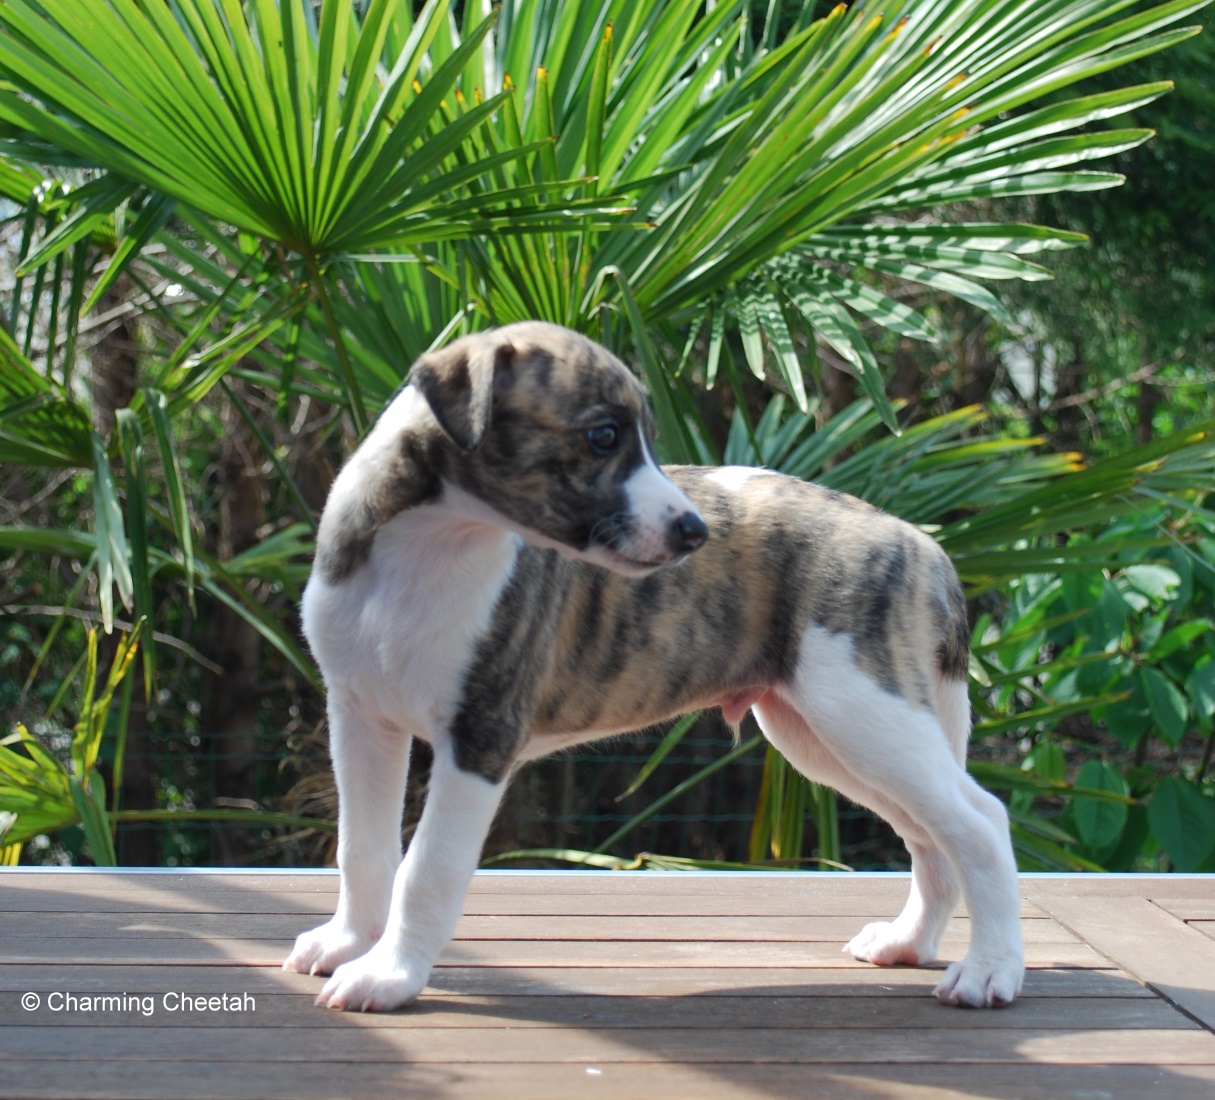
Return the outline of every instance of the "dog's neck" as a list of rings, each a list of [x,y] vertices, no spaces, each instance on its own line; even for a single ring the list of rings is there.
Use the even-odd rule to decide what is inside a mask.
[[[523,541],[521,537],[465,506],[467,495],[456,487],[445,485],[438,500],[404,511],[385,524],[378,532],[372,554],[372,568],[377,573],[401,571],[401,581],[415,588],[422,586],[435,591],[447,587],[445,577],[463,587],[480,587],[482,582],[500,586],[503,568],[509,571]]]

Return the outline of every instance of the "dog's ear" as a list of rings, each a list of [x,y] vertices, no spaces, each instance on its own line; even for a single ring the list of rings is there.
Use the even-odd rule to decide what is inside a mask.
[[[423,355],[411,369],[410,382],[416,386],[426,400],[445,434],[464,451],[472,451],[481,444],[490,425],[493,390],[510,374],[515,354],[514,345],[488,334],[460,339],[443,350]]]

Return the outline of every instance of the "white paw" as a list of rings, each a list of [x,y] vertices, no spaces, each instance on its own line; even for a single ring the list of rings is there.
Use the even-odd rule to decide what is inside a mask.
[[[942,1003],[970,1007],[1000,1007],[1011,1003],[1021,990],[1024,973],[1024,965],[1019,952],[997,957],[975,958],[970,956],[949,966],[943,979],[934,990],[934,994]]]
[[[365,955],[339,966],[317,997],[315,1003],[319,1006],[348,1011],[387,1011],[413,1003],[425,985],[429,974],[416,972],[402,967],[392,952],[378,945]]]
[[[298,936],[291,954],[283,963],[283,969],[306,974],[330,974],[341,964],[364,954],[376,941],[378,936],[374,934],[361,934],[331,920],[325,924]]]
[[[936,945],[928,940],[920,930],[901,926],[896,922],[875,922],[867,925],[849,943],[844,950],[851,953],[856,959],[880,966],[904,965],[913,966],[926,965],[936,958]]]

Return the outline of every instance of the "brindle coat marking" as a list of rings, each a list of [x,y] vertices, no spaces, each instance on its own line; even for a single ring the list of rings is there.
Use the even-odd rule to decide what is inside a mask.
[[[477,647],[453,731],[459,765],[496,781],[503,779],[528,738],[590,730],[611,733],[638,729],[697,708],[767,690],[794,675],[802,636],[810,623],[853,638],[859,666],[886,690],[931,710],[936,676],[959,677],[955,648],[969,636],[959,585],[943,553],[926,534],[855,499],[780,474],[758,474],[744,496],[723,488],[701,467],[666,467],[665,471],[696,506],[712,534],[704,547],[678,566],[632,580],[536,547],[522,547],[517,572],[496,607],[491,630]]]
[[[339,783],[341,894],[334,920],[298,939],[287,968],[334,974],[319,999],[334,1008],[391,1008],[415,998],[456,924],[464,891],[507,777],[516,762],[601,736],[637,729],[698,707],[720,706],[733,725],[751,708],[765,733],[800,770],[879,810],[905,838],[913,855],[912,897],[896,922],[870,924],[848,946],[855,956],[881,964],[929,962],[963,887],[972,917],[972,949],[936,987],[941,1000],[975,1005],[1008,1003],[1020,989],[1022,970],[1015,874],[1004,807],[969,781],[962,764],[970,722],[966,686],[968,632],[961,589],[949,560],[923,532],[856,499],[767,471],[655,466],[644,390],[626,367],[601,347],[556,326],[529,323],[466,339],[420,360],[403,390],[338,477],[318,533],[317,569],[304,594],[304,626],[330,692],[331,745]],[[399,813],[409,736],[429,740],[436,752],[426,810],[389,893],[384,874],[399,862]]]

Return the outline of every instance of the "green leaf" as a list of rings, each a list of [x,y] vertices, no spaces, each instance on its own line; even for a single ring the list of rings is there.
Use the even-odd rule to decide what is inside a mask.
[[[34,251],[23,258],[19,273],[25,275],[46,263],[73,244],[86,239],[100,226],[113,216],[115,210],[138,191],[138,186],[115,175],[107,173],[101,177],[68,192],[60,202],[70,211],[42,240]]]
[[[1133,748],[1148,730],[1152,719],[1152,712],[1140,687],[1130,698],[1110,705],[1104,708],[1103,718],[1110,733],[1125,748]]]
[[[130,566],[128,545],[120,506],[113,476],[104,446],[99,436],[92,432],[94,476],[94,517],[98,563],[99,600],[103,626],[108,635],[113,629],[113,587],[117,586],[122,603],[127,608],[131,607],[134,591],[134,584]]]
[[[182,478],[168,412],[168,404],[164,393],[158,390],[144,390],[143,394],[144,402],[156,440],[160,456],[165,489],[168,499],[170,521],[182,555],[190,597],[192,602],[195,572],[193,537],[185,487]]]
[[[1154,599],[1165,600],[1171,599],[1180,585],[1180,577],[1174,569],[1161,565],[1146,564],[1127,567],[1123,574],[1135,589]]]
[[[1152,832],[1179,872],[1197,871],[1215,851],[1215,800],[1205,796],[1196,784],[1174,776],[1167,776],[1157,787],[1148,806],[1148,819]]]
[[[1186,697],[1174,682],[1158,669],[1146,667],[1140,670],[1140,682],[1157,729],[1163,738],[1171,745],[1177,745],[1186,732],[1188,712]]]
[[[1087,787],[1038,774],[1027,772],[1016,766],[969,759],[966,770],[985,787],[1018,791],[1034,791],[1046,793],[1068,794],[1092,800],[1117,802],[1128,806],[1134,802],[1133,797],[1112,789]]]
[[[653,773],[670,752],[674,749],[701,716],[701,711],[695,711],[680,718],[665,735],[630,785],[615,801],[619,802],[636,792]]]
[[[615,277],[635,344],[640,354],[644,374],[653,400],[661,438],[661,444],[668,461],[683,463],[695,462],[697,458],[696,450],[690,436],[689,421],[677,411],[675,389],[667,373],[661,367],[657,353],[627,279],[622,272],[612,269],[603,273]]]
[[[88,415],[68,392],[43,376],[21,352],[7,331],[0,327],[0,462],[57,467],[88,467],[92,461],[91,423]]]
[[[104,273],[97,281],[81,309],[81,313],[88,313],[101,299],[105,293],[138,255],[141,250],[164,225],[174,210],[175,201],[164,196],[153,195],[144,205],[135,223],[123,237],[117,249],[111,257]]]
[[[1152,646],[1148,655],[1153,662],[1157,662],[1179,651],[1187,648],[1196,640],[1209,631],[1215,630],[1215,626],[1210,619],[1201,618],[1180,624],[1166,632]]]
[[[1030,751],[1022,765],[1023,770],[1054,780],[1062,780],[1065,774],[1066,760],[1062,748],[1054,741],[1042,740]]]
[[[1053,840],[1041,835],[1021,820],[1013,820],[1011,827],[1011,834],[1018,861],[1018,866],[1021,870],[1076,872],[1099,872],[1105,869],[1100,865],[1069,850]]]
[[[1072,812],[1081,839],[1089,850],[1098,856],[1115,847],[1126,824],[1128,811],[1125,802],[1103,800],[1077,795],[1072,802]],[[1084,788],[1109,791],[1124,796],[1129,796],[1129,787],[1120,772],[1108,762],[1091,760],[1081,767],[1076,779],[1076,786]]]
[[[807,284],[792,283],[785,288],[798,310],[804,315],[816,332],[852,366],[865,392],[887,426],[897,433],[898,427],[893,408],[886,394],[880,368],[869,346],[846,309],[831,294],[819,292]]]
[[[94,772],[88,776],[87,783],[81,776],[73,775],[69,778],[69,787],[72,800],[80,817],[80,823],[96,865],[111,867],[118,865],[110,825],[106,810],[106,801],[104,783],[100,775]]]
[[[1196,716],[1208,730],[1215,715],[1215,659],[1208,658],[1191,670],[1186,680],[1186,691]]]

